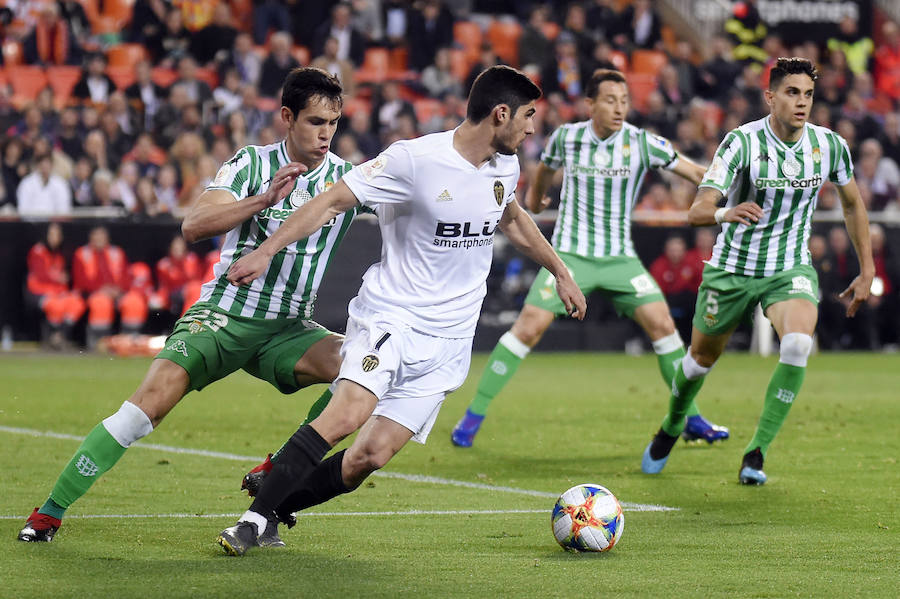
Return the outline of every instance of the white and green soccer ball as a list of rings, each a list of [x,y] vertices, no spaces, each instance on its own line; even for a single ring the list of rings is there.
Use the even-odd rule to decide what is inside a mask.
[[[558,499],[553,509],[551,523],[554,536],[559,544],[567,551],[602,552],[611,550],[621,538],[624,531],[624,515],[619,501],[609,490],[599,484],[581,484],[567,490]]]

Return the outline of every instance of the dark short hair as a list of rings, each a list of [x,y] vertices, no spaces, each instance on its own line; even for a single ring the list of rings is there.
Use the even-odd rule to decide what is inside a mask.
[[[320,97],[339,108],[343,106],[343,88],[337,77],[321,69],[312,67],[299,67],[290,71],[284,81],[282,95],[282,106],[289,108],[295,116],[302,110],[307,107],[312,98]]]
[[[595,98],[599,90],[600,84],[605,81],[612,81],[626,83],[625,75],[621,71],[610,69],[601,68],[594,71],[585,88],[585,95],[590,98]]]
[[[495,107],[502,104],[509,106],[513,116],[521,106],[541,97],[542,93],[539,87],[530,80],[526,74],[516,69],[503,65],[497,65],[484,70],[476,79],[469,94],[466,119],[474,123],[478,123],[488,116]]]
[[[793,57],[779,57],[770,72],[769,85],[769,90],[775,90],[784,78],[789,75],[798,74],[806,74],[815,82],[818,76],[817,69],[811,61],[805,58]]]

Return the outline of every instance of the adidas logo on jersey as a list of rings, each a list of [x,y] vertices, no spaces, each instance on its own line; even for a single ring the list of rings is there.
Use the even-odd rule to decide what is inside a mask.
[[[439,202],[447,202],[452,201],[452,198],[447,189],[445,189],[437,196],[436,201]]]

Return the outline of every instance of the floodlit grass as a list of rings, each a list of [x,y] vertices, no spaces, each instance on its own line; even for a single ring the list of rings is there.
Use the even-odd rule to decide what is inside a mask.
[[[3,482],[0,527],[0,597],[402,597],[657,597],[896,597],[900,576],[900,496],[898,410],[900,361],[895,355],[814,355],[803,390],[765,465],[770,483],[757,489],[736,484],[740,458],[754,428],[775,359],[727,354],[714,369],[698,399],[705,416],[732,429],[733,439],[716,447],[677,445],[665,471],[655,478],[639,473],[640,454],[662,419],[667,399],[652,356],[636,358],[612,354],[537,354],[530,357],[492,408],[473,449],[452,448],[448,435],[473,392],[486,358],[477,355],[467,384],[447,400],[426,447],[410,444],[384,471],[544,492],[544,496],[375,476],[355,492],[313,509],[294,529],[281,531],[287,548],[254,551],[240,559],[226,557],[213,541],[219,531],[249,504],[238,490],[241,476],[256,460],[228,459],[134,447],[71,508],[54,542],[38,546],[13,540],[30,508],[41,504],[78,441],[0,430],[0,478]],[[139,383],[149,361],[80,356],[6,356],[0,357],[0,426],[81,436],[117,408]],[[276,448],[292,432],[321,387],[286,397],[241,372],[188,397],[145,443],[258,457]],[[604,484],[624,502],[678,507],[677,512],[627,512],[624,538],[611,554],[583,555],[564,553],[554,542],[549,523],[553,495],[583,481]],[[410,512],[414,510],[452,512],[445,514],[346,515],[355,512]],[[537,513],[464,514],[476,510],[533,510]],[[96,518],[114,514],[158,517]]]

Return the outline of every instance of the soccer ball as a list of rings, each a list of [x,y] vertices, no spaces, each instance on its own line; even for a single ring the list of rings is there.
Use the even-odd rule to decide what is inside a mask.
[[[603,552],[611,550],[620,539],[624,531],[624,515],[620,504],[616,497],[605,487],[595,484],[582,484],[569,489],[560,496],[553,509],[551,523],[554,536],[559,544],[566,550],[577,551]]]

